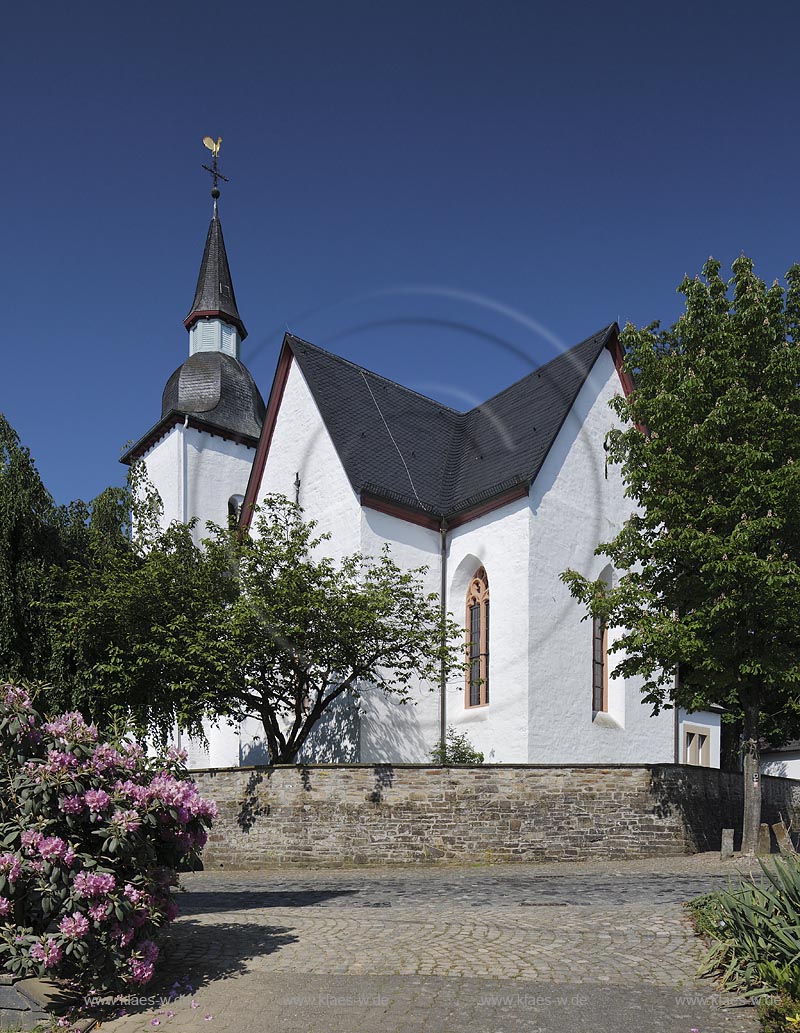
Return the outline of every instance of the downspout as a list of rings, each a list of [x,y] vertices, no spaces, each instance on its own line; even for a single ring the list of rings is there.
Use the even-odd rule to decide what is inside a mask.
[[[443,752],[446,742],[447,720],[446,698],[447,678],[447,668],[444,651],[447,645],[447,533],[448,527],[446,519],[442,517],[440,527],[440,571],[441,575],[440,586],[440,646],[442,650],[440,665],[440,744]]]
[[[188,490],[186,433],[188,426],[189,417],[187,413],[182,427],[181,440],[181,460],[180,465],[181,487],[181,504],[180,508],[181,514],[180,519],[182,523],[187,523],[187,496]]]
[[[680,739],[679,716],[679,707],[676,700],[674,706],[674,762],[676,765],[680,763]],[[679,672],[679,666],[677,664],[675,674],[675,689],[677,690],[678,686]]]

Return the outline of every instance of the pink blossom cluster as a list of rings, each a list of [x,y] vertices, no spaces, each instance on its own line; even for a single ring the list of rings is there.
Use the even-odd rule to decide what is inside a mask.
[[[159,955],[159,948],[152,940],[142,940],[137,949],[131,956],[129,963],[132,982],[143,984],[149,982],[153,975],[155,962]]]
[[[20,876],[22,868],[22,863],[16,854],[6,852],[0,855],[0,874],[4,874],[10,883],[15,883]]]
[[[88,933],[90,926],[88,919],[82,914],[76,911],[70,916],[66,916],[60,921],[59,926],[60,931],[66,936],[72,939],[79,939],[83,937]]]
[[[66,814],[70,814],[74,815],[82,813],[84,809],[84,805],[83,798],[79,795],[71,795],[61,799],[59,802],[60,809]]]
[[[73,887],[75,894],[80,897],[92,898],[104,895],[111,892],[114,888],[116,883],[115,877],[109,873],[93,873],[82,871],[75,876]]]
[[[48,937],[45,943],[39,942],[35,943],[31,948],[30,955],[34,960],[41,962],[48,968],[52,968],[58,965],[62,958],[63,954],[62,948],[59,945],[53,938]]]
[[[92,904],[87,908],[87,912],[92,919],[99,924],[107,918],[109,911],[109,903],[102,901]]]
[[[95,724],[87,725],[82,716],[79,712],[70,712],[64,714],[52,721],[44,724],[44,730],[54,738],[66,744],[96,741],[98,734]]]
[[[12,905],[10,900],[4,896],[0,896],[0,917],[6,917],[11,911]]]
[[[83,800],[93,817],[100,815],[109,808],[112,802],[110,795],[105,790],[99,789],[90,789],[84,795]]]
[[[7,683],[2,686],[3,701],[6,706],[13,708],[29,709],[32,704],[29,694],[23,689]]]
[[[123,810],[117,809],[113,814],[111,820],[114,825],[122,832],[127,833],[131,833],[136,831],[140,828],[142,823],[139,814],[134,810]]]
[[[47,861],[53,862],[62,860],[66,855],[68,847],[66,842],[61,838],[57,836],[43,837],[38,842],[38,850],[42,858]]]
[[[102,774],[110,770],[123,766],[124,761],[128,759],[123,757],[121,753],[111,745],[102,743],[98,743],[94,750],[91,762],[91,766],[98,774]]]

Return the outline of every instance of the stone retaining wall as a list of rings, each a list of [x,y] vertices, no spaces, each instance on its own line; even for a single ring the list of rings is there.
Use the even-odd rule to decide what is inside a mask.
[[[195,771],[194,776],[203,795],[217,802],[219,813],[204,853],[205,868],[261,868],[279,864],[326,865],[426,862],[479,862],[575,859],[586,857],[642,857],[718,849],[724,826],[741,831],[742,777],[712,769],[669,765],[639,766],[492,766],[439,768],[413,765],[313,765]],[[800,829],[800,781],[763,777],[763,820],[773,824],[780,815]]]

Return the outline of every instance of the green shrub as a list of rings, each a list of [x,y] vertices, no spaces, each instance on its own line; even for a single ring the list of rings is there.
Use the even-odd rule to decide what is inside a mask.
[[[200,798],[183,765],[186,756],[171,750],[165,758],[148,757],[134,741],[100,742],[95,726],[86,724],[78,712],[43,721],[26,690],[0,684],[0,965],[16,976],[58,976],[78,987],[103,989],[145,984],[151,979],[159,952],[158,931],[174,919],[177,909],[171,890],[176,868],[204,844],[215,806]]]
[[[784,995],[789,1001],[800,1002],[800,859],[785,857],[770,863],[760,862],[766,879],[744,883],[739,887],[699,897],[689,905],[699,932],[712,942],[703,966],[704,973],[717,973],[724,987],[752,997],[768,994]]]
[[[431,753],[431,757],[434,763],[446,765],[461,764],[484,764],[484,754],[474,748],[466,733],[457,733],[453,727],[449,726],[447,730],[445,742],[439,741]]]

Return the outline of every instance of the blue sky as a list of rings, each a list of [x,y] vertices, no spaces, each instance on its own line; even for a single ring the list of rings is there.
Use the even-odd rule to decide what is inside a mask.
[[[189,353],[182,321],[190,306],[211,209],[202,135],[223,135],[221,216],[241,315],[250,331],[242,355],[266,397],[285,328],[456,407],[469,407],[613,320],[671,323],[681,309],[675,286],[713,253],[727,267],[740,252],[751,255],[763,279],[780,278],[800,254],[799,10],[794,4],[552,4],[507,2],[300,3],[45,3],[4,10],[2,190],[4,201],[0,280],[4,332],[0,406],[27,444],[57,501],[91,496],[125,477],[119,450],[157,422],[165,380]]]

